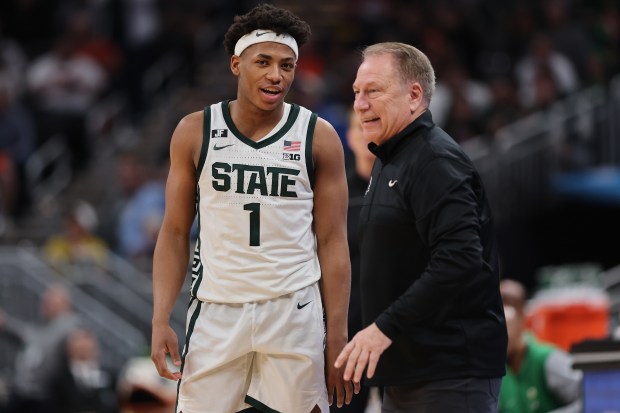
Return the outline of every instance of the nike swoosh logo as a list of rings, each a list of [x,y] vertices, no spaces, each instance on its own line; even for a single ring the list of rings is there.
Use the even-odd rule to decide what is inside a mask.
[[[230,146],[232,146],[235,144],[230,144],[219,146],[217,144],[215,145],[214,145],[213,149],[216,150],[220,150],[226,148]]]
[[[393,187],[397,182],[397,180],[390,180],[388,184],[389,187]]]
[[[298,303],[297,305],[297,309],[301,309],[303,308],[312,302],[313,301],[310,301],[304,304]]]
[[[271,33],[269,32],[261,32],[263,33],[256,32],[256,37],[259,37],[266,34]]]

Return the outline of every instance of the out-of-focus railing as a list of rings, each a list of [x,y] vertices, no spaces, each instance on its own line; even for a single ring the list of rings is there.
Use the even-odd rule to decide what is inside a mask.
[[[616,76],[608,88],[598,85],[582,90],[556,102],[547,109],[536,112],[501,129],[492,137],[480,136],[463,143],[463,147],[476,165],[484,181],[496,219],[501,225],[548,207],[553,204],[554,197],[550,185],[551,179],[556,173],[599,167],[617,167],[620,163],[620,146],[618,142],[620,130],[620,76]]]

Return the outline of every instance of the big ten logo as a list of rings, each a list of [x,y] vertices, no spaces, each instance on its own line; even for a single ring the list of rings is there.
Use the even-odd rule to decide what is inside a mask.
[[[290,153],[283,153],[283,160],[289,160],[298,161],[301,159],[301,155],[300,154]]]

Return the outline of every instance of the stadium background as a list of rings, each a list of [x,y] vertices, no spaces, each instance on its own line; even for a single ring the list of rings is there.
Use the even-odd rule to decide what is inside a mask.
[[[183,115],[233,95],[235,85],[222,44],[223,34],[235,15],[248,11],[257,1],[127,0],[4,0],[0,6],[0,307],[9,316],[32,322],[38,321],[38,302],[44,287],[59,281],[71,290],[76,310],[91,323],[101,341],[105,363],[119,369],[129,357],[147,353],[150,330],[150,261],[162,207],[162,192],[167,166],[167,147],[173,129]],[[601,0],[509,0],[399,1],[395,0],[299,1],[270,1],[288,8],[310,23],[313,33],[310,43],[302,48],[295,83],[287,99],[309,107],[334,124],[343,137],[352,97],[351,87],[363,45],[390,40],[412,43],[428,54],[435,68],[439,86],[431,108],[436,122],[460,142],[477,165],[487,186],[497,220],[503,276],[521,280],[532,294],[538,287],[537,275],[552,265],[579,271],[583,263],[610,297],[610,332],[618,325],[617,277],[620,192],[620,76],[620,10],[617,2]],[[0,338],[0,378],[9,387],[18,346]],[[183,335],[184,304],[181,299],[174,318],[175,329]],[[75,79],[52,83],[53,70],[75,73]],[[123,220],[141,223],[134,233],[123,233]]]

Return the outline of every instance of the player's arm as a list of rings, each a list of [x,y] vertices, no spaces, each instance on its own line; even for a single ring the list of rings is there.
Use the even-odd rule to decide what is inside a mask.
[[[334,128],[327,122],[319,118],[314,132],[313,155],[315,174],[314,199],[314,226],[317,238],[318,254],[322,275],[320,283],[321,292],[326,315],[326,327],[327,333],[325,359],[326,363],[326,379],[330,404],[333,400],[334,390],[336,388],[337,405],[341,406],[344,402],[349,403],[352,396],[351,384],[347,381],[345,390],[342,375],[334,366],[335,359],[347,342],[347,317],[350,292],[350,265],[347,238],[347,216],[348,190],[344,165],[344,154],[341,142]]]
[[[180,366],[180,361],[177,336],[169,324],[170,316],[186,276],[189,258],[189,235],[195,212],[196,186],[196,168],[195,163],[197,142],[201,142],[202,124],[202,113],[198,112],[186,117],[179,123],[172,137],[170,147],[170,169],[166,186],[166,209],[154,252],[153,271],[153,293],[154,305],[152,325],[152,340],[151,357],[160,375],[169,379],[176,380],[180,379],[180,372],[171,372],[166,362],[166,354],[169,353],[175,365]]]

